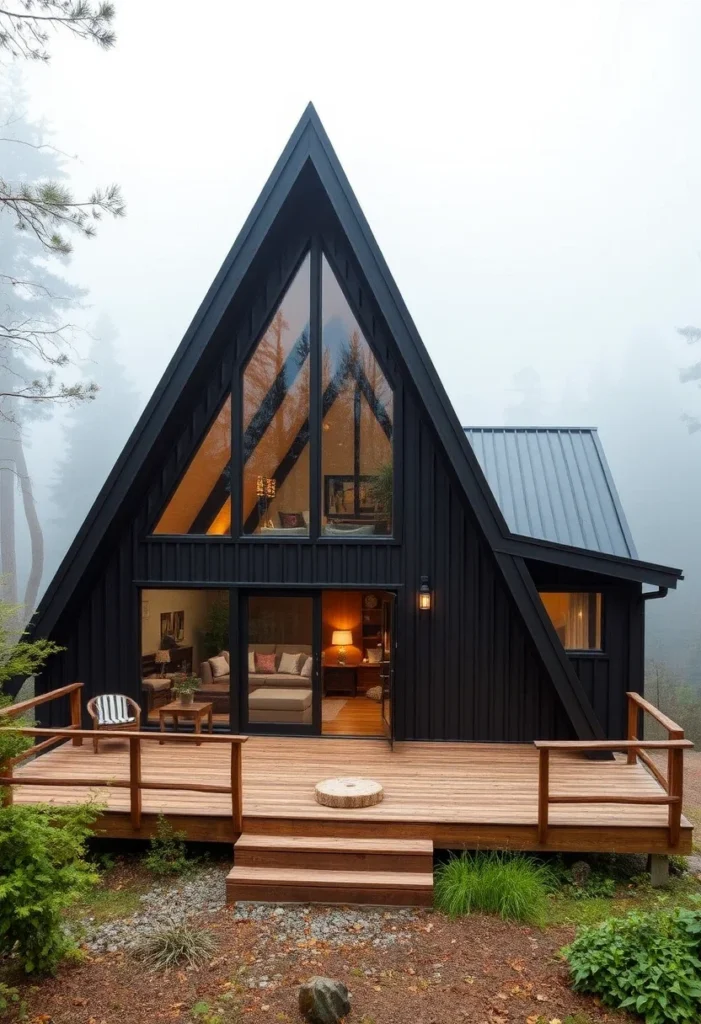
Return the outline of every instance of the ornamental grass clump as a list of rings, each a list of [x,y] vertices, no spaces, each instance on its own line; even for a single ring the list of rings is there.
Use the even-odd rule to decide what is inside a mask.
[[[569,964],[572,988],[597,995],[607,1005],[639,1014],[649,1024],[690,1024],[701,1019],[701,911],[678,909],[671,912],[633,913],[621,918],[611,918],[596,926],[580,929],[574,942],[562,951]]]
[[[546,918],[548,893],[552,887],[552,879],[548,868],[525,856],[491,852],[470,854],[465,853],[438,867],[435,874],[434,895],[436,907],[451,917],[455,917],[472,913],[485,913],[498,915],[504,919],[539,925],[543,924]]]
[[[164,970],[180,966],[195,968],[202,966],[210,961],[216,949],[216,938],[208,931],[185,923],[174,922],[151,932],[139,940],[133,947],[134,955],[144,963],[146,967],[152,970]]]

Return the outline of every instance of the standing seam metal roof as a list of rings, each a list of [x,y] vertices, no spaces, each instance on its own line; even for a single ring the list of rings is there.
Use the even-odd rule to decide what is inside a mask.
[[[637,553],[596,429],[592,428],[522,427],[465,427],[464,430],[511,531],[516,534],[637,560]]]

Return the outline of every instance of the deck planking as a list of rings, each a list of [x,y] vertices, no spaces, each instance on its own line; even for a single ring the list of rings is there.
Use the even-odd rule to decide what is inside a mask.
[[[538,754],[532,745],[500,744],[400,743],[391,751],[384,741],[251,736],[243,748],[243,810],[245,831],[285,834],[379,836],[431,839],[438,848],[466,845],[535,849],[669,851],[666,807],[650,805],[601,804],[553,804],[550,809],[550,829],[545,847],[538,846],[536,833],[537,815]],[[80,778],[128,779],[128,751],[126,741],[117,738],[102,740],[97,756],[88,742],[79,748],[66,743],[17,768],[17,776],[66,777],[76,781],[71,787],[15,786],[14,801],[71,804],[94,796],[106,806],[100,825],[106,835],[148,835],[153,823],[148,819],[161,812],[174,817],[192,838],[231,841],[230,798],[225,795],[151,790],[142,791],[144,826],[139,834],[129,828],[129,790],[80,786]],[[661,786],[641,764],[628,765],[623,757],[608,761],[589,760],[582,754],[556,751],[551,756],[551,794],[662,795]],[[148,782],[194,781],[226,786],[229,781],[229,749],[216,745],[164,744],[142,742],[142,778]],[[385,799],[369,809],[324,808],[313,799],[313,784],[326,777],[345,774],[372,776],[383,784]],[[685,852],[691,848],[691,824],[683,818],[681,842],[674,852]]]

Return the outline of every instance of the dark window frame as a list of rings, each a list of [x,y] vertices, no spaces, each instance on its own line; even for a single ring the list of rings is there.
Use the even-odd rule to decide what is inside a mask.
[[[606,645],[606,593],[604,587],[584,587],[580,585],[552,584],[554,585],[538,585],[537,589],[539,596],[543,594],[598,594],[600,598],[600,618],[599,627],[601,647],[592,648],[566,647],[563,642],[563,649],[568,656],[599,659],[609,657]],[[553,629],[555,628],[543,601],[543,608]]]

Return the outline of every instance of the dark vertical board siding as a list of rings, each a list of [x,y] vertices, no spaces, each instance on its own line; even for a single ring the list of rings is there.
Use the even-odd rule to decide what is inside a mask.
[[[387,542],[277,542],[232,538],[148,538],[148,532],[172,492],[267,321],[309,243],[309,232],[298,228],[267,244],[267,264],[260,265],[235,299],[189,390],[151,454],[151,465],[144,468],[105,543],[54,634],[69,650],[51,661],[41,682],[46,688],[80,677],[88,693],[119,692],[139,695],[139,582],[159,586],[278,584],[322,587],[327,584],[398,589],[395,727],[398,739],[517,741],[572,736],[572,730],[467,501],[443,453],[411,379],[402,379],[400,356],[354,262],[329,219],[321,227],[323,246],[353,305],[359,321],[393,383],[397,400],[395,538]],[[428,574],[434,598],[431,612],[419,612],[417,593],[422,574]],[[232,651],[239,635],[237,592],[232,591]],[[231,718],[237,728],[237,707]]]

